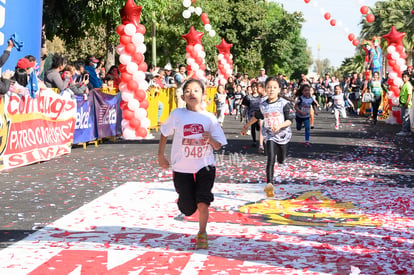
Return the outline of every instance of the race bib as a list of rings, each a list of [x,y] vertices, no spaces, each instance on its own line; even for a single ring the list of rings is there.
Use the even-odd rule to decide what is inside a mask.
[[[272,129],[270,128],[276,127],[284,123],[284,119],[281,115],[280,112],[277,111],[275,112],[264,114],[264,122],[266,127]]]
[[[205,139],[190,139],[184,138],[182,143],[183,157],[189,159],[201,159],[208,155],[210,152],[210,146]]]

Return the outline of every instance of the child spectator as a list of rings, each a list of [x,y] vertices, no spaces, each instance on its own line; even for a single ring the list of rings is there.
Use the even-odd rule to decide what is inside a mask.
[[[208,208],[210,204],[214,199],[212,192],[215,176],[215,162],[212,148],[217,150],[227,143],[224,133],[217,120],[212,114],[201,109],[204,93],[204,86],[201,81],[194,79],[190,79],[183,85],[183,99],[186,103],[186,108],[178,108],[171,112],[170,117],[160,126],[161,134],[159,145],[158,157],[159,165],[166,170],[170,165],[164,154],[166,144],[169,135],[174,135],[171,152],[171,158],[173,173],[174,186],[179,196],[177,204],[181,212],[187,216],[192,215],[197,209],[199,212],[199,231],[196,237],[196,249],[208,249],[208,238],[206,230],[209,214]]]
[[[410,129],[411,126],[410,121],[410,110],[412,107],[412,93],[413,93],[412,89],[413,89],[412,85],[410,81],[410,76],[408,72],[407,71],[402,74],[402,76],[404,83],[401,89],[399,97],[399,102],[401,109],[401,113],[402,127],[401,131],[396,134],[396,135],[401,136],[405,136],[409,135],[411,130]]]
[[[284,164],[287,152],[287,145],[291,138],[292,132],[290,127],[295,116],[295,112],[291,103],[287,100],[279,96],[280,90],[278,79],[275,77],[268,77],[265,83],[265,87],[267,94],[267,99],[260,104],[260,110],[256,112],[254,116],[243,128],[240,134],[245,135],[249,126],[255,123],[261,118],[263,121],[262,131],[265,142],[267,159],[266,172],[266,176],[267,184],[265,188],[265,191],[268,197],[274,196],[273,190],[274,176],[274,167],[276,159],[279,165],[279,166]]]
[[[220,84],[218,87],[218,90],[214,98],[216,105],[216,115],[219,122],[222,127],[223,125],[225,115],[224,114],[227,106],[226,105],[226,98],[227,96],[225,92],[224,86]]]

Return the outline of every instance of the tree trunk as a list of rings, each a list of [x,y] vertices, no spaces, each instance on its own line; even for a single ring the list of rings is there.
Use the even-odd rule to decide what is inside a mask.
[[[107,20],[106,25],[106,37],[105,41],[106,49],[106,54],[105,71],[108,72],[111,66],[116,65],[115,54],[116,54],[115,49],[115,45],[112,43],[111,43],[109,39],[110,35],[114,30],[113,31],[113,26],[110,21],[111,20]]]

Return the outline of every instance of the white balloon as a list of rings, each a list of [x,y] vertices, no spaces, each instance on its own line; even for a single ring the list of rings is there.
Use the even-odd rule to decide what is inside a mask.
[[[208,33],[211,29],[212,31],[212,27],[211,24],[205,24],[204,27],[204,28]]]
[[[128,91],[127,86],[127,84],[123,82],[122,81],[119,85],[119,89],[121,92]]]
[[[139,83],[140,90],[141,89],[145,91],[147,91],[149,87],[149,83],[147,81],[144,80],[140,82]],[[147,94],[146,92],[146,96],[147,98]]]
[[[126,139],[131,139],[136,138],[135,130],[133,129],[129,126],[124,129],[123,130],[123,137]]]
[[[230,64],[226,63],[223,64],[225,70],[231,69],[230,68]]]
[[[349,34],[350,31],[348,27],[345,27],[344,30],[345,34]]]
[[[188,9],[189,12],[191,13],[195,12],[195,8],[192,6],[191,5]]]
[[[145,117],[145,118],[141,120],[141,127],[146,128],[146,129],[150,127],[151,126],[151,122],[149,118]]]
[[[122,100],[128,102],[134,98],[134,95],[132,93],[128,92],[122,92],[121,94]]]
[[[321,15],[325,15],[326,11],[324,10],[326,9],[320,8],[319,11]]]
[[[120,56],[124,51],[124,46],[121,45],[123,44],[120,44],[116,46],[116,51]]]
[[[188,19],[191,17],[191,12],[188,10],[184,10],[182,13],[183,18]]]
[[[190,1],[192,0],[183,0],[183,2],[182,3],[185,8],[186,8],[190,7],[192,2]]]
[[[134,72],[133,76],[133,80],[137,82],[138,83],[139,83],[143,80],[145,80],[145,73],[141,71],[137,71],[135,72]]]
[[[399,106],[399,99],[397,98],[393,98],[392,101],[392,105],[395,106]]]
[[[194,51],[197,52],[203,50],[203,46],[201,44],[197,44],[195,45],[194,46]]]
[[[196,73],[197,77],[199,78],[203,78],[205,76],[205,72],[202,70],[198,70]]]
[[[140,33],[135,33],[132,37],[132,42],[137,46],[138,46],[144,42],[144,35]]]
[[[219,62],[220,61],[224,59],[224,55],[223,54],[219,54],[218,57]]]
[[[133,74],[138,70],[138,66],[137,64],[133,62],[129,62],[126,66],[126,69],[128,73]]]
[[[131,36],[135,34],[137,30],[136,29],[135,25],[131,23],[130,23],[126,25],[124,29],[125,34],[129,35]]]
[[[139,110],[140,105],[139,101],[136,99],[134,98],[128,101],[128,108],[133,111],[137,110],[138,108]]]
[[[215,30],[211,30],[210,32],[209,30],[209,35],[210,37],[214,37],[216,35],[216,31]]]
[[[314,7],[318,7],[319,5],[320,4],[316,1],[312,2],[312,3]]]
[[[202,8],[200,7],[196,7],[195,10],[196,15],[200,16],[202,13]]]
[[[197,63],[193,63],[191,66],[191,67],[193,71],[197,71],[199,69],[199,65]]]
[[[137,46],[137,52],[144,54],[146,51],[146,46],[145,44],[141,44]]]
[[[400,58],[396,60],[396,62],[400,67],[404,65],[405,64],[405,60],[402,58]]]
[[[395,79],[398,77],[397,74],[398,73],[392,72],[390,73],[389,74],[389,78],[394,80]]]
[[[147,112],[146,110],[142,108],[138,108],[138,109],[134,111],[134,115],[136,119],[140,120],[140,121],[147,117]]]
[[[199,51],[198,54],[198,56],[204,59],[206,56],[206,55],[205,51]]]
[[[393,52],[391,55],[394,60],[397,60],[400,56],[398,52]]]
[[[192,58],[188,58],[187,60],[187,64],[191,66],[191,65],[195,63],[195,60]]]
[[[396,52],[396,50],[395,46],[390,46],[387,48],[387,52],[392,54],[392,53]]]
[[[124,65],[126,65],[131,62],[132,58],[130,55],[126,54],[121,54],[119,58],[120,63]]]
[[[408,68],[409,67],[405,64],[400,67],[401,69],[401,71],[406,71]]]
[[[122,119],[121,124],[122,129],[124,129],[128,127],[129,127],[129,123],[128,120]]]
[[[388,92],[387,95],[388,98],[392,100],[394,97],[395,97],[393,92]]]
[[[341,28],[343,26],[343,22],[339,20],[338,22],[337,20],[337,26]]]

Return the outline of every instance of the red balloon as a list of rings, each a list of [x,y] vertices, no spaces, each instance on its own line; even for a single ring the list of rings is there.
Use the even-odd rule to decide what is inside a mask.
[[[118,69],[120,73],[124,73],[127,72],[126,69],[126,65],[122,64],[121,63],[118,67]]]
[[[124,110],[127,106],[128,105],[127,102],[122,100],[120,104],[121,111],[122,110]]]
[[[121,81],[125,83],[129,83],[133,76],[131,76],[133,75],[127,72],[123,72],[125,73],[121,73]]]
[[[406,52],[402,52],[401,51],[400,56],[402,59],[406,59],[407,57],[407,56]]]
[[[137,33],[145,34],[146,33],[146,29],[144,25],[140,24],[138,24],[137,26],[136,24]]]
[[[396,64],[392,67],[395,72],[400,72],[401,70],[400,66],[397,64]]]
[[[413,16],[414,14],[414,10],[410,13],[412,13]]]
[[[390,61],[391,60],[393,60],[392,55],[393,54],[389,53],[386,55],[386,59]]]
[[[129,45],[127,44],[131,43],[132,39],[131,36],[125,34],[125,35],[120,36],[120,43],[124,45]]]
[[[368,14],[366,18],[367,22],[370,23],[374,22],[375,18],[376,17],[372,14]]]
[[[388,60],[388,62],[389,66],[393,67],[396,63],[397,62],[393,59],[392,59]]]
[[[304,0],[304,1],[307,5],[310,1],[311,0]]]
[[[227,60],[227,56],[226,54],[230,55],[229,54],[230,52],[230,48],[234,45],[230,43],[227,43],[224,38],[222,38],[222,40],[220,44],[215,46],[218,49],[219,53],[225,54],[224,55],[226,58]]]
[[[136,136],[144,138],[148,135],[146,134],[148,134],[146,129],[142,127],[141,127],[137,129],[136,130],[135,132]]]
[[[336,20],[334,19],[333,18],[330,22],[331,27],[332,26],[335,26],[336,24]]]
[[[364,15],[368,13],[369,9],[367,6],[362,6],[360,9],[361,14],[365,14]]]
[[[202,13],[200,17],[204,25],[209,24],[210,22],[209,18],[208,17],[207,13]]]
[[[130,91],[134,91],[138,89],[138,84],[133,80],[129,80],[131,81],[127,82],[127,87]]]
[[[187,41],[187,45],[192,45],[201,44],[201,39],[204,34],[204,32],[197,32],[193,26],[192,27],[191,25],[190,30],[187,34],[183,35],[180,36]]]
[[[358,46],[359,44],[359,40],[355,39],[352,41],[352,43],[354,46]]]
[[[394,83],[393,79],[389,78],[387,81],[388,85],[390,86],[394,85]]]
[[[129,125],[132,127],[130,128],[137,129],[141,127],[141,124],[140,120],[139,120],[134,117],[134,119],[133,117],[130,121],[129,119]]]
[[[122,24],[120,25],[116,28],[116,32],[119,33],[117,34],[121,36],[125,34],[124,30],[125,26],[125,25]]]
[[[145,99],[146,95],[146,92],[143,90],[139,89],[135,91],[134,94],[134,98],[138,100],[140,102],[141,102]]]
[[[402,44],[403,37],[407,34],[403,32],[402,33],[398,32],[394,26],[393,27],[392,25],[391,30],[388,34],[384,35],[383,34],[383,39],[384,37],[387,41],[389,46],[390,45],[394,43],[398,45],[401,44]]]
[[[149,103],[147,99],[145,99],[141,101],[140,104],[140,108],[147,109],[149,105]]]
[[[135,116],[134,117],[134,112],[127,108],[125,108],[122,113],[122,117],[127,120],[129,121],[133,119]]]
[[[351,32],[348,36],[348,40],[351,41],[353,41],[355,39],[355,35],[352,33]]]
[[[143,63],[140,63],[138,67],[140,71],[146,72],[148,68],[148,66],[146,62],[141,62]]]
[[[136,45],[135,47],[134,43],[128,43],[125,47],[126,54],[127,53],[131,55],[135,53],[136,51]]]
[[[328,20],[331,18],[331,14],[328,12],[327,11],[324,15],[324,17],[327,21]]]
[[[144,57],[141,53],[137,52],[135,52],[132,57],[132,59],[136,64],[140,64],[144,59]]]
[[[400,44],[401,45],[397,45],[396,47],[396,51],[401,54],[404,50],[404,46]]]

